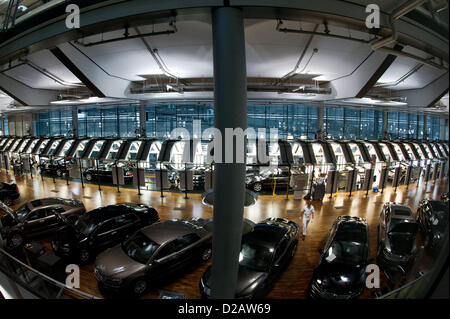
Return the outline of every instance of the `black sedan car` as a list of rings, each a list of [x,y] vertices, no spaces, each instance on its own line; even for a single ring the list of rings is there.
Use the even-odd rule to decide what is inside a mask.
[[[433,251],[439,250],[444,242],[445,238],[445,232],[448,225],[448,220],[449,208],[448,203],[441,201],[429,199],[423,199],[416,213],[416,219],[426,244],[426,248]]]
[[[246,176],[246,186],[247,188],[256,192],[259,192],[265,189],[281,188],[285,189],[289,184],[289,172],[284,169],[278,169],[274,170],[269,170],[264,172],[258,173],[251,173]]]
[[[308,290],[308,297],[315,299],[351,299],[359,297],[365,288],[366,268],[369,260],[369,234],[367,222],[364,218],[345,216],[340,216],[334,223],[331,229],[320,260],[318,265],[315,269]]]
[[[252,231],[245,234],[242,238],[241,249],[239,259],[239,267],[236,293],[234,298],[263,298],[270,292],[279,277],[290,262],[296,251],[298,239],[299,226],[294,222],[278,218],[269,218],[255,225]],[[211,296],[211,267],[209,267],[201,278],[200,285],[202,296],[207,298]]]
[[[415,221],[411,209],[407,206],[394,203],[386,203],[383,208],[380,214],[379,223],[377,227],[378,233],[378,241],[377,264],[382,267],[389,267],[394,265],[407,266],[414,258],[417,250],[416,243],[416,237],[418,230],[418,225]]]
[[[100,164],[98,168],[92,167],[85,169],[83,173],[84,178],[88,181],[97,181],[97,180],[109,182],[113,182],[113,169],[114,165],[110,164]],[[133,170],[132,172],[133,167],[130,163],[122,166],[124,174],[124,180],[126,184],[132,182],[133,176]]]
[[[76,220],[86,211],[84,205],[81,201],[74,199],[50,198],[34,200],[23,205],[15,212],[10,208],[2,203],[0,203],[0,209],[4,211],[7,215],[2,217],[0,221],[0,230],[3,238],[6,238],[8,248],[16,248],[23,244],[25,238],[32,238],[39,235],[52,233],[64,227],[64,223],[57,216],[62,216],[68,220]]]
[[[94,273],[102,289],[112,292],[118,292],[122,291],[130,293],[135,296],[139,296],[145,293],[150,284],[184,271],[188,265],[208,260],[211,256],[211,246],[212,234],[204,228],[207,221],[202,219],[194,219],[190,220],[169,220],[153,224],[136,232],[121,244],[102,253],[96,258]]]
[[[69,165],[72,164],[72,160],[68,158],[67,159],[61,158],[57,158],[59,159],[51,159],[43,160],[38,166],[39,170],[40,168],[41,173],[44,173],[54,175],[60,177],[69,173]]]
[[[154,208],[141,204],[136,204],[126,203],[106,206],[90,211],[73,223],[65,218],[61,218],[65,222],[67,227],[56,234],[51,243],[53,250],[57,256],[73,259],[82,264],[89,262],[98,253],[121,242],[128,236],[138,229],[155,222],[159,220],[158,212]]]
[[[13,204],[13,201],[19,198],[20,197],[20,193],[18,188],[16,184],[10,184],[2,182],[0,182],[0,200],[4,203],[9,206]]]

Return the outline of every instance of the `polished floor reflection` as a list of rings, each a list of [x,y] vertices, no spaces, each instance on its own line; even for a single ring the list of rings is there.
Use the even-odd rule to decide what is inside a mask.
[[[337,216],[344,215],[361,216],[369,222],[371,256],[375,258],[377,237],[376,231],[379,214],[384,203],[388,201],[402,203],[410,206],[414,213],[423,197],[439,198],[441,193],[449,189],[448,178],[439,181],[424,183],[418,185],[402,186],[395,190],[390,188],[381,193],[370,193],[367,197],[364,192],[354,192],[350,198],[347,193],[332,196],[326,195],[323,202],[315,202],[316,217],[313,223],[308,226],[308,234],[303,242],[300,237],[296,255],[268,297],[273,298],[305,298],[308,284],[320,256],[318,249],[322,248],[326,235]],[[124,202],[140,202],[156,207],[162,219],[199,217],[206,218],[212,217],[212,208],[201,204],[201,194],[190,194],[186,200],[183,193],[166,193],[162,199],[159,192],[145,191],[139,197],[137,190],[123,189],[118,193],[116,188],[103,186],[101,191],[94,185],[86,185],[83,189],[80,183],[72,182],[67,185],[65,180],[56,180],[55,184],[51,178],[31,177],[15,177],[3,168],[0,172],[0,181],[17,182],[21,195],[12,208],[17,208],[27,201],[38,198],[49,197],[77,198],[85,203],[87,210],[110,204]],[[271,217],[281,217],[300,223],[300,211],[305,203],[303,200],[294,200],[293,196],[259,196],[256,205],[245,209],[245,217],[255,222]],[[157,298],[162,290],[186,294],[187,298],[200,298],[200,293],[198,284],[202,274],[210,262],[194,267],[170,282],[166,282],[152,289],[144,298]],[[101,296],[92,272],[94,266],[88,265],[81,268],[81,290],[97,296]],[[432,259],[424,253],[417,270],[432,267]],[[372,291],[366,290],[362,298],[373,298]]]

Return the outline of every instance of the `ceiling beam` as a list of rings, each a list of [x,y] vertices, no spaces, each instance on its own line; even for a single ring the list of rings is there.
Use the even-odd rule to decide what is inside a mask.
[[[396,60],[397,56],[389,54],[379,66],[375,71],[372,76],[361,89],[355,97],[358,98],[362,98],[367,95],[367,94],[375,85],[378,81],[393,63]],[[401,50],[404,48],[400,45],[395,45],[394,49],[397,50]]]
[[[329,85],[333,90],[332,95],[322,97],[327,100],[336,99],[342,99],[358,97],[363,93],[373,86],[372,82],[382,76],[380,74],[388,65],[392,58],[389,58],[386,54],[378,52],[371,52],[367,58],[362,62],[358,66],[352,73],[334,80],[330,81]]]
[[[441,99],[445,94],[449,92],[449,73],[447,72],[421,89],[416,89],[397,91],[395,95],[407,97],[406,98],[409,107],[422,107],[426,108],[431,107]]]
[[[36,89],[28,86],[10,77],[0,73],[0,90],[21,104],[25,106],[34,105],[49,105],[51,101],[55,101],[57,98],[57,91],[40,89]]]
[[[72,43],[68,42],[68,43],[61,44],[50,50],[60,62],[64,64],[95,96],[101,97],[126,98],[127,93],[131,84],[131,81],[110,74],[102,68],[85,54],[82,50],[78,48]]]

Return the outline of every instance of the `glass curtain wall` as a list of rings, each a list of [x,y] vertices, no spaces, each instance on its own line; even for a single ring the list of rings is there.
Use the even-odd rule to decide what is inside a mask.
[[[95,137],[135,137],[140,125],[139,122],[139,105],[129,105],[125,106],[109,106],[101,109],[93,108],[78,108],[78,131],[80,136]]]
[[[253,103],[248,106],[248,126],[256,131],[261,128],[265,128],[268,134],[270,128],[276,128],[278,132],[278,137],[284,139],[315,139],[318,128],[318,106],[310,103],[284,105],[267,103],[261,104]],[[179,136],[169,136],[175,128],[184,128],[192,137],[194,121],[199,120],[203,130],[214,126],[214,109],[212,103],[204,103],[162,104],[147,105],[145,111],[145,127],[147,136],[157,138],[175,138]],[[78,136],[97,137],[135,137],[140,127],[139,104],[130,104],[117,106],[111,105],[99,107],[78,107]],[[366,139],[370,140],[382,138],[382,111],[369,109],[348,108],[335,106],[325,106],[324,112],[323,128],[329,139]],[[66,136],[72,134],[72,111],[70,107],[66,109],[40,111],[34,122],[35,133],[39,136]],[[397,112],[389,112],[387,127],[390,139],[422,139],[424,135],[424,116],[420,115]],[[440,139],[440,117],[427,116],[427,135],[430,140]],[[8,121],[5,117],[4,132],[8,133]]]
[[[71,109],[63,109],[59,110],[50,110],[40,111],[38,114],[38,119],[33,122],[36,135],[41,136],[67,136],[72,134],[72,116]]]

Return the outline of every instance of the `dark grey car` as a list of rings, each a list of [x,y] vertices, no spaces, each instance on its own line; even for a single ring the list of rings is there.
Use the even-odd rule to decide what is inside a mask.
[[[143,294],[151,283],[184,270],[187,265],[208,260],[211,256],[211,247],[212,233],[203,228],[207,221],[202,219],[192,219],[190,220],[171,220],[155,223],[136,232],[121,244],[105,251],[98,256],[95,262],[94,272],[100,287],[108,291],[118,292],[123,291],[139,296]]]
[[[23,242],[25,238],[30,238],[38,235],[52,233],[66,226],[56,215],[60,214],[70,220],[77,220],[77,218],[86,212],[85,206],[81,201],[74,199],[50,198],[44,198],[31,201],[23,205],[16,211],[1,203],[0,208],[8,214],[1,218],[0,226],[0,230],[3,238],[6,238],[8,248],[14,248],[20,246]]]
[[[381,266],[390,266],[395,265],[406,266],[414,257],[417,250],[416,245],[416,237],[418,230],[418,225],[411,210],[408,206],[394,203],[386,203],[383,208],[380,215],[378,229],[378,244],[377,263]]]

